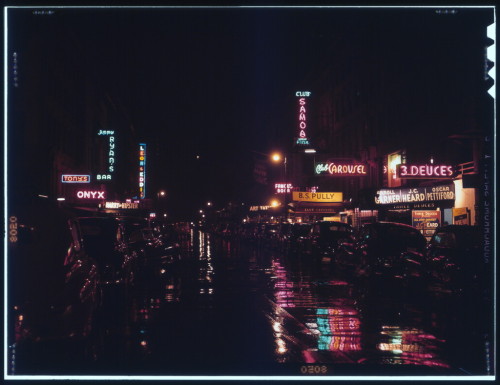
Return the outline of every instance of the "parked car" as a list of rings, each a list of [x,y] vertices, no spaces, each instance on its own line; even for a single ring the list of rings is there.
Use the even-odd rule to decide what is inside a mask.
[[[111,217],[78,217],[71,222],[81,229],[81,240],[82,246],[86,253],[96,261],[101,271],[101,280],[104,285],[125,285],[130,284],[133,280],[136,268],[137,258],[137,253],[128,246],[125,238],[123,225],[117,218]]]
[[[90,334],[94,326],[94,315],[101,305],[100,273],[97,262],[82,248],[79,225],[73,221],[75,214],[59,207],[47,200],[39,199],[24,205],[21,209],[11,208],[10,220],[16,227],[15,235],[9,240],[7,257],[8,267],[8,293],[6,306],[8,306],[8,330],[9,346],[16,346],[17,355],[27,351],[43,351],[48,344],[67,341],[84,341]]]
[[[459,225],[450,225],[437,228],[430,241],[426,251],[426,265],[429,277],[432,283],[437,283],[445,286],[450,289],[458,290],[477,289],[479,285],[487,279],[484,269],[485,266],[483,258],[482,247],[482,235],[479,226]]]
[[[162,237],[149,227],[138,227],[131,231],[127,239],[129,247],[137,253],[140,261],[149,264],[169,264],[177,262],[180,260],[180,246],[178,242],[174,240],[171,240],[164,236]]]
[[[298,241],[301,237],[305,237],[309,234],[311,230],[312,224],[306,223],[289,223],[282,226],[280,233],[282,248],[283,252],[289,255],[296,255],[298,251]]]
[[[308,254],[316,262],[320,262],[325,257],[329,257],[331,262],[334,262],[339,246],[340,242],[352,239],[353,233],[353,229],[349,224],[335,221],[319,221],[313,224],[308,235],[302,237],[300,241],[301,245],[300,249],[303,254]]]
[[[266,223],[264,227],[264,231],[262,235],[264,244],[267,247],[273,249],[278,247],[279,242],[279,238],[280,224],[278,223]]]
[[[410,280],[420,278],[424,270],[423,264],[426,245],[426,240],[419,230],[409,225],[389,222],[378,222],[363,225],[354,239],[342,241],[336,262],[337,266],[349,270],[359,277],[366,277],[381,276],[385,278],[402,278]]]

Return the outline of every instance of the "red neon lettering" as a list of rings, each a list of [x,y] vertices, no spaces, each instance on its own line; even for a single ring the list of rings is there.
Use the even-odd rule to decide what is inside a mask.
[[[305,98],[300,98],[299,100],[299,104],[302,106],[306,104],[306,102]]]
[[[425,175],[425,166],[419,166],[419,174],[421,175]]]

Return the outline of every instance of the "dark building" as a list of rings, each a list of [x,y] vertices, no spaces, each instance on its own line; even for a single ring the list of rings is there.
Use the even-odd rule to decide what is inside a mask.
[[[453,221],[451,208],[463,208],[467,210],[471,224],[478,223],[477,194],[478,183],[462,185],[462,174],[479,175],[485,137],[491,130],[492,98],[486,93],[490,83],[485,71],[485,58],[487,44],[486,29],[493,21],[491,12],[478,10],[450,15],[443,15],[429,9],[405,15],[400,12],[392,20],[390,14],[384,14],[385,26],[376,21],[376,13],[342,34],[338,34],[320,64],[311,71],[303,83],[308,84],[314,111],[309,134],[316,150],[314,162],[330,162],[339,165],[364,165],[365,174],[348,176],[317,175],[311,167],[310,155],[300,154],[291,178],[300,181],[301,186],[319,186],[319,191],[340,191],[344,197],[344,214],[355,224],[377,217],[411,224],[411,209],[442,210],[442,220]],[[424,205],[406,204],[387,206],[373,203],[378,190],[440,186],[445,184],[455,190],[455,200]],[[411,165],[452,165],[454,174],[446,180],[428,179],[394,179],[395,163]],[[341,216],[340,208],[335,215]]]
[[[138,144],[132,122],[117,97],[106,91],[94,77],[92,57],[71,31],[66,35],[58,34],[49,17],[40,17],[29,12],[18,12],[15,17],[28,20],[18,20],[20,25],[32,27],[24,33],[14,34],[8,46],[17,72],[9,84],[8,129],[9,195],[11,204],[35,197],[50,199],[65,198],[65,204],[97,208],[98,200],[85,197],[78,191],[104,191],[107,200],[123,200],[137,195],[138,185]],[[65,183],[62,175],[84,175],[90,177],[90,183]],[[111,178],[100,178],[101,174],[109,174]]]

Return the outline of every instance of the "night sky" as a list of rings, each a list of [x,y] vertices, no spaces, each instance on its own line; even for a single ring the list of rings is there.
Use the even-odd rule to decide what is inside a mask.
[[[446,33],[446,20],[437,22],[433,10],[304,8],[98,8],[60,9],[50,18],[34,20],[29,13],[11,26],[12,36],[39,34],[54,42],[56,55],[76,54],[85,61],[87,69],[97,83],[124,106],[141,140],[149,144],[149,173],[151,186],[168,190],[171,204],[198,205],[209,199],[221,204],[241,196],[252,184],[252,151],[266,153],[274,149],[289,149],[294,135],[295,91],[309,89],[308,77],[318,60],[328,60],[328,49],[335,40],[353,34],[372,34],[375,30],[383,38],[391,37],[391,46],[397,47],[423,33],[434,34]],[[70,47],[65,41],[78,42]]]

